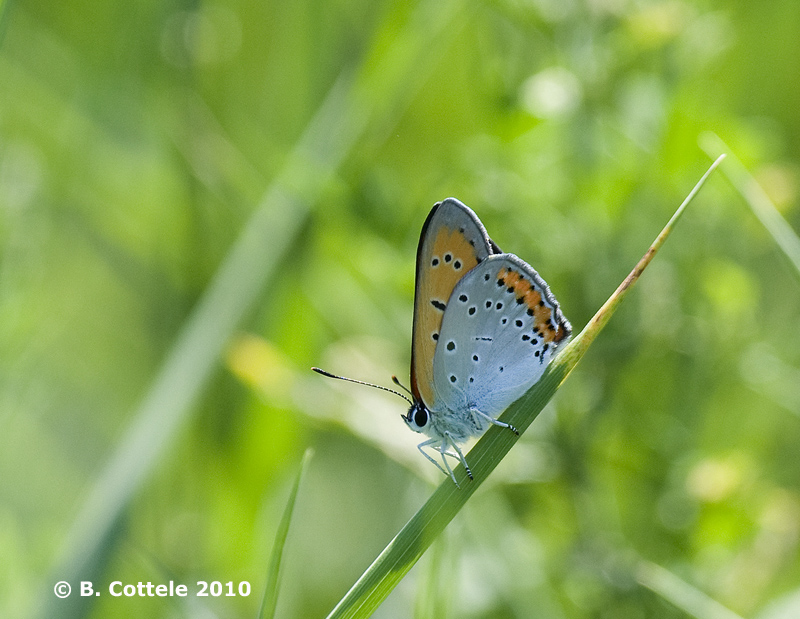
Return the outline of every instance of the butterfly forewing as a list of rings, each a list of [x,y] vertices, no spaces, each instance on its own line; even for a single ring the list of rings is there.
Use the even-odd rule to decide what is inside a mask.
[[[439,341],[443,317],[456,284],[472,269],[495,251],[499,251],[489,238],[482,224],[472,210],[454,198],[448,198],[434,206],[423,227],[418,248],[413,329],[413,340],[411,368],[411,383],[414,396],[430,407],[434,400],[434,355]]]
[[[454,289],[444,316],[433,364],[434,390],[433,410],[475,409],[494,418],[538,381],[560,342],[570,335],[571,328],[546,284],[532,267],[511,253],[489,256],[460,280]]]

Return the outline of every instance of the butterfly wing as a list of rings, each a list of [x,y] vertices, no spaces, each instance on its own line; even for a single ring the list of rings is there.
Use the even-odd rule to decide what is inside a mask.
[[[499,248],[492,242],[482,224],[473,211],[456,199],[449,198],[434,205],[422,229],[417,255],[415,297],[412,340],[411,385],[413,396],[430,408],[434,400],[433,382],[434,372],[434,357],[446,307],[455,286],[467,273],[491,254],[500,252]]]
[[[543,280],[533,268],[513,254],[490,255],[459,281],[448,301],[433,362],[434,410],[449,408],[454,410],[475,409],[495,418],[538,381],[558,347],[571,333],[571,326],[561,312],[558,303]]]

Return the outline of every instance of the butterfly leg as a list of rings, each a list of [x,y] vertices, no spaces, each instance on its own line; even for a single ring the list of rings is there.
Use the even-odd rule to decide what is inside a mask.
[[[454,449],[458,455],[458,457],[463,465],[466,472],[470,480],[472,480],[473,476],[470,468],[462,452],[454,440],[449,432],[445,431],[444,433],[447,439],[450,444]],[[451,476],[455,482],[454,474],[450,471]],[[448,469],[450,468],[448,465]],[[443,456],[444,458],[444,451]]]
[[[448,475],[448,470],[451,477],[452,475],[452,470],[451,472],[448,465],[447,470],[446,470],[431,456],[422,448],[432,446],[436,443],[442,443],[438,438],[433,438],[418,444],[418,449],[422,454],[426,458],[436,466],[443,474]],[[438,451],[443,454],[441,447]]]
[[[501,421],[486,414],[482,412],[477,410],[472,410],[473,415],[476,415],[494,425],[501,427],[510,429],[515,434],[518,436],[520,435],[519,431],[512,425]]]
[[[463,464],[470,479],[474,479],[471,471],[460,449],[453,439],[449,432],[445,432],[446,440],[443,441],[437,438],[433,438],[423,442],[418,445],[418,449],[423,455],[446,475],[451,478],[458,488],[460,487],[452,469],[447,461],[446,456],[449,456],[459,460]],[[440,464],[423,449],[426,447],[432,447],[438,443],[436,448],[442,456],[442,460],[444,467]],[[448,444],[455,449],[456,453],[446,451]]]
[[[447,473],[453,481],[460,490],[460,485],[459,485],[451,468],[446,458],[447,455],[451,455],[445,451],[445,446],[443,443],[440,447],[440,452],[442,455],[442,460],[446,469],[447,469]]]

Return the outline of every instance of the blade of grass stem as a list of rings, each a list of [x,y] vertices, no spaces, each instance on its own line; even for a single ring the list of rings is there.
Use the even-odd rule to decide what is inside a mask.
[[[57,580],[76,582],[96,572],[113,531],[132,498],[148,477],[184,423],[237,326],[268,282],[308,216],[310,206],[324,187],[324,181],[345,155],[349,145],[343,137],[333,140],[330,136],[337,133],[336,120],[343,115],[342,83],[337,83],[301,138],[285,168],[268,190],[221,265],[183,327],[105,468],[95,482],[70,531],[60,560],[54,571]],[[63,617],[68,608],[60,603],[58,614]],[[325,153],[315,158],[315,165],[308,164],[315,152]],[[45,595],[46,603],[51,603],[52,595]],[[351,143],[354,136],[346,135]]]
[[[699,619],[742,619],[741,617],[704,593],[683,580],[668,570],[654,563],[643,561],[638,566],[636,577],[638,582],[675,606],[690,615]]]
[[[95,572],[104,548],[129,502],[148,477],[184,422],[213,370],[222,351],[241,319],[270,278],[283,254],[290,245],[307,214],[307,205],[292,198],[280,189],[272,190],[249,222],[181,332],[108,463],[95,482],[69,533],[62,559],[54,572],[61,579],[76,582]],[[63,607],[58,614],[64,616]]]
[[[259,615],[259,619],[270,619],[274,618],[277,602],[277,597],[280,580],[283,552],[293,514],[299,488],[313,454],[313,449],[307,449],[305,453],[292,488],[277,531],[270,559],[270,563],[263,597]]]
[[[467,456],[474,478],[470,481],[461,465],[454,470],[460,489],[448,478],[443,481],[428,500],[393,539],[328,615],[329,619],[352,618],[366,618],[372,614],[459,511],[516,442],[517,436],[500,427],[491,426]],[[569,342],[548,367],[540,380],[521,398],[510,406],[500,419],[514,425],[522,434],[549,401],[578,362],[670,234],[678,220],[711,173],[722,162],[722,155],[712,165],[695,186],[633,270],[590,321],[579,335]]]
[[[800,238],[783,217],[765,191],[753,176],[735,155],[730,154],[730,162],[724,170],[725,175],[740,194],[800,275]],[[725,142],[714,133],[709,132],[701,135],[700,146],[709,154],[722,151],[730,153],[730,149]]]
[[[719,166],[726,156],[725,154],[718,156],[685,199],[659,234],[648,250],[636,266],[594,316],[580,334],[571,341],[569,346],[563,351],[563,356],[570,355],[578,355],[578,358],[582,357],[585,351],[602,329],[623,299],[659,250],[670,234],[686,208],[700,190],[711,173]]]

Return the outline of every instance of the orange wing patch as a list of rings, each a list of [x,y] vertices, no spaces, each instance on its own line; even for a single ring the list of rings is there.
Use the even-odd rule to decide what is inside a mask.
[[[555,325],[553,319],[553,311],[544,301],[541,293],[522,274],[504,267],[498,273],[497,278],[500,283],[515,293],[518,303],[523,303],[528,306],[527,314],[533,317],[534,331],[539,333],[541,338],[546,342],[559,342],[570,333],[561,325]]]
[[[446,303],[456,284],[466,273],[477,265],[479,261],[474,249],[461,231],[442,228],[437,234],[433,244],[430,261],[428,266],[431,270],[431,291],[439,294],[439,300]]]
[[[420,259],[426,261],[418,266],[417,313],[413,345],[416,358],[414,382],[424,402],[430,405],[433,401],[433,359],[445,309],[454,288],[460,279],[480,262],[475,246],[460,229],[453,229],[443,226],[435,234],[434,239],[427,239]]]

